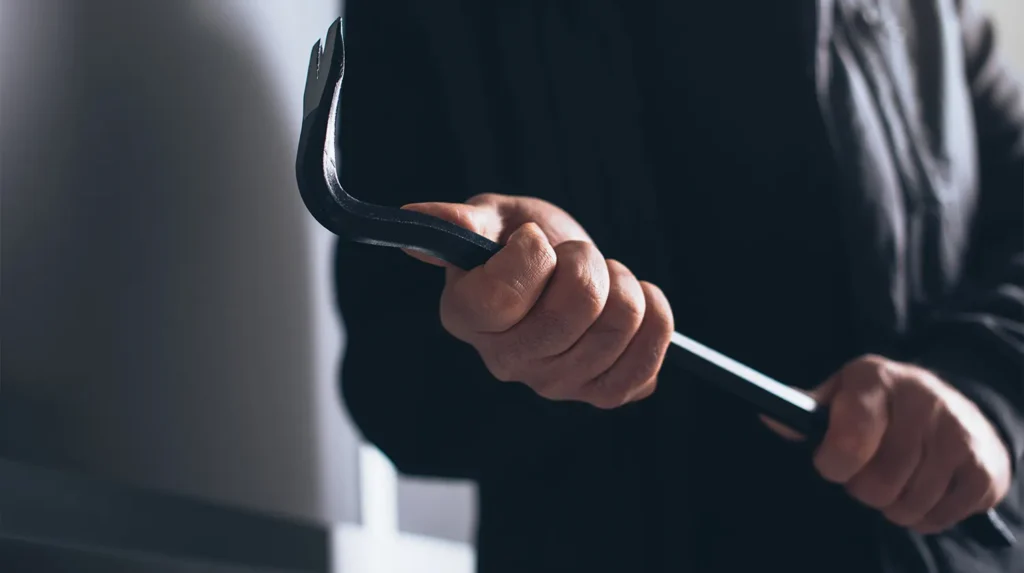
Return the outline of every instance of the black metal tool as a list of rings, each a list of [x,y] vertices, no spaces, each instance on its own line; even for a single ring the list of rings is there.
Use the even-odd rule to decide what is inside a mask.
[[[473,268],[485,262],[500,249],[500,245],[454,224],[425,214],[367,203],[350,196],[341,186],[339,174],[340,161],[337,136],[340,121],[337,117],[344,71],[344,46],[340,18],[332,24],[322,46],[319,41],[313,46],[304,95],[304,111],[297,161],[297,177],[301,196],[308,210],[329,231],[353,241],[373,245],[414,249],[463,268]]]
[[[338,135],[340,127],[339,111],[345,56],[342,26],[339,18],[331,25],[324,41],[315,44],[311,55],[304,97],[304,111],[297,162],[297,176],[300,193],[308,209],[321,225],[338,236],[360,243],[416,250],[464,269],[471,269],[484,263],[501,248],[499,244],[451,223],[425,214],[367,203],[354,198],[343,189],[339,178],[340,158]],[[827,424],[827,413],[811,397],[676,332],[673,336],[666,360],[707,383],[730,393],[766,415],[815,440],[820,439]],[[998,515],[992,510],[987,515],[974,517],[967,523],[987,540],[1001,540],[1003,544],[1016,541]]]

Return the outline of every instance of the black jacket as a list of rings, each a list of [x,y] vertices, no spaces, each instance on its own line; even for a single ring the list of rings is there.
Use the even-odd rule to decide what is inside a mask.
[[[1003,435],[1019,471],[999,512],[1024,539],[1024,481],[1018,468],[1024,456],[1024,98],[996,55],[992,23],[977,14],[970,0],[819,0],[808,11],[806,63],[814,69],[820,111],[842,182],[838,194],[860,335],[874,350],[933,369],[979,404]],[[337,297],[348,335],[341,382],[346,403],[359,428],[407,474],[477,479],[481,498],[479,556],[481,571],[677,570],[684,565],[669,541],[659,543],[666,555],[646,560],[633,552],[644,546],[640,538],[664,535],[664,524],[624,524],[630,508],[600,497],[617,484],[595,478],[616,461],[602,458],[601,446],[638,423],[636,408],[608,418],[579,405],[547,403],[523,388],[493,382],[472,350],[445,335],[435,314],[443,277],[399,253],[342,243],[337,250]],[[644,233],[604,233],[602,216],[588,202],[541,185],[519,190],[495,158],[509,148],[484,127],[494,120],[492,64],[480,49],[480,34],[508,32],[481,3],[452,0],[348,0],[346,30],[349,57],[343,101],[343,182],[353,194],[391,205],[428,200],[460,201],[478,192],[504,190],[546,197],[570,211],[595,235],[622,238],[598,244],[656,283],[665,271]],[[866,545],[891,572],[1024,571],[1024,544],[1012,549],[986,548],[960,531],[927,538],[872,522]],[[510,82],[526,73],[508,61],[502,71]],[[574,458],[576,475],[558,473],[567,457]],[[644,213],[636,213],[628,223],[642,226]]]

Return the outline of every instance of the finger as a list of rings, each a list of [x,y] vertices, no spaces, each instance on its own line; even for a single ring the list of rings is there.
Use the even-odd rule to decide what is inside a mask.
[[[405,205],[402,209],[416,212],[436,217],[455,224],[461,227],[495,241],[501,238],[503,230],[502,219],[496,206],[486,204],[476,205],[434,202],[432,203],[417,203]],[[416,259],[429,264],[441,267],[451,267],[448,263],[419,250],[408,248],[402,248],[403,252]]]
[[[507,240],[513,232],[528,221],[523,222],[506,230],[504,225],[503,216],[498,204],[494,203],[462,204],[457,203],[429,202],[431,203],[417,203],[405,205],[402,209],[421,213],[442,219],[497,242],[504,243],[503,239]]]
[[[401,250],[406,254],[420,261],[434,266],[443,267],[450,267],[449,263],[413,248],[402,248]]]
[[[466,203],[470,205],[487,209],[498,214],[505,234],[528,222],[537,222],[553,246],[558,246],[567,241],[578,241],[593,242],[589,236],[578,222],[563,210],[550,203],[537,198],[531,197],[485,193],[470,198]],[[504,242],[504,235],[499,235],[495,240],[500,243]]]
[[[504,247],[483,265],[461,275],[451,275],[441,296],[441,320],[446,329],[459,339],[467,341],[482,333],[502,332],[511,328],[527,315],[543,292],[556,267],[557,255],[537,225],[527,223],[514,232]]]
[[[650,393],[670,342],[674,326],[671,309],[663,293],[658,287],[646,282],[640,282],[647,303],[644,318],[639,330],[622,354],[609,369],[583,387],[583,400],[603,409],[615,408]]]
[[[877,509],[887,508],[897,500],[912,476],[922,456],[922,445],[898,439],[883,439],[883,443],[875,457],[858,473],[846,483],[846,489],[851,496],[868,506]],[[903,442],[898,444],[893,442]]]
[[[848,482],[846,489],[851,496],[868,506],[878,509],[886,508],[897,500],[911,478],[922,457],[926,430],[932,428],[938,405],[931,395],[921,391],[919,386],[907,384],[897,384],[892,395],[890,422],[878,449],[867,465]]]
[[[484,354],[493,372],[498,371],[528,383],[533,382],[529,369],[543,371],[546,365],[542,360],[565,353],[581,338],[601,315],[609,295],[609,272],[605,259],[592,243],[570,240],[554,248],[558,263],[544,291],[528,314],[514,326],[501,334],[487,337]],[[543,388],[534,387],[546,397],[557,398],[553,393],[549,395],[550,383]],[[561,381],[543,380],[546,383]]]
[[[922,521],[925,516],[942,498],[949,487],[956,468],[961,464],[965,454],[960,450],[949,445],[950,425],[939,420],[930,427],[931,437],[924,442],[921,459],[903,491],[895,502],[885,509],[883,513],[888,520],[898,525],[909,527]]]
[[[941,499],[913,528],[923,534],[932,534],[944,531],[976,512],[990,492],[990,481],[985,471],[975,464],[968,463],[960,466],[953,476],[947,489]]]
[[[876,380],[880,373],[873,365],[856,363],[839,372],[838,388],[830,404],[829,424],[824,437],[815,454],[814,464],[819,473],[827,480],[837,483],[845,483],[865,467],[879,448],[888,425],[888,407],[885,385]]]
[[[760,420],[771,430],[786,440],[797,442],[806,440],[806,436],[782,424],[775,420],[763,415],[759,415]]]
[[[645,295],[640,283],[629,269],[617,261],[607,259],[606,264],[609,277],[609,294],[603,310],[597,319],[568,351],[543,361],[542,368],[553,381],[560,380],[581,384],[592,380],[612,366],[639,330],[646,311]]]

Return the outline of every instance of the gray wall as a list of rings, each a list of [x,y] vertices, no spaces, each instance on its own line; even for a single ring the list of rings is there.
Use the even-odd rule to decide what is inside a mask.
[[[1024,3],[1020,0],[979,0],[979,4],[988,11],[995,19],[997,28],[998,40],[1009,61],[1020,73],[1024,74]]]
[[[2,0],[2,149],[3,166],[2,307],[2,438],[5,452],[28,459],[263,509],[321,518],[356,519],[355,435],[342,419],[333,380],[340,340],[328,301],[326,238],[313,232],[294,188],[293,161],[308,48],[338,10],[334,0],[293,2],[234,0],[139,2],[135,0],[43,1]]]
[[[128,0],[0,0],[0,170],[4,222],[0,244],[0,312],[4,354],[0,369],[0,447],[9,455],[242,505],[336,521],[359,521],[357,435],[340,405],[334,383],[344,336],[331,301],[330,237],[305,214],[294,186],[293,161],[309,47],[341,9],[337,0],[202,0],[159,2]],[[472,539],[473,492],[469,485],[402,479],[398,488],[401,530],[463,541]]]
[[[0,0],[0,172],[3,206],[0,278],[3,354],[0,370],[0,445],[5,453],[39,462],[271,511],[338,521],[358,521],[357,436],[339,402],[335,384],[343,334],[331,300],[330,236],[305,216],[295,188],[293,167],[308,49],[340,10],[337,0],[201,0],[162,2],[127,0]],[[399,484],[399,527],[406,531],[466,541],[472,538],[473,492],[469,485],[402,478]]]

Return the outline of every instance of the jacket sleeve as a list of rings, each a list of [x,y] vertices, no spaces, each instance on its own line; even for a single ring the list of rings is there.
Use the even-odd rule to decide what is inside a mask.
[[[402,473],[461,478],[476,478],[478,429],[481,422],[481,382],[471,357],[438,326],[437,303],[443,284],[443,271],[414,260],[397,250],[340,241],[335,249],[335,293],[345,332],[340,378],[343,401],[363,437],[381,449]],[[440,132],[432,142],[427,131],[439,109],[421,41],[402,0],[352,0],[347,2],[345,20],[346,66],[341,110],[342,180],[348,193],[370,202],[395,207],[414,201],[452,200],[450,172],[436,147],[444,144]]]
[[[949,301],[936,309],[930,330],[933,335],[920,362],[939,374],[977,403],[1001,433],[1010,450],[1016,469],[1024,456],[1024,99],[1020,85],[1012,78],[1008,68],[998,57],[992,21],[974,12],[973,0],[964,0],[961,16],[966,72],[972,96],[977,135],[980,176],[979,201],[973,227],[966,270],[959,289]]]
[[[591,413],[582,405],[544,401],[523,385],[500,383],[489,374],[475,350],[444,332],[437,311],[445,273],[395,250],[339,241],[335,254],[335,295],[346,333],[340,378],[344,404],[364,437],[382,450],[403,474],[477,479],[485,467],[497,472],[541,466],[546,452],[554,451],[553,435],[569,435],[554,428]],[[403,0],[348,0],[345,25],[347,61],[341,113],[342,183],[353,196],[390,207],[421,201],[462,201],[483,190],[467,190],[455,142],[450,131],[444,90],[422,26]]]

